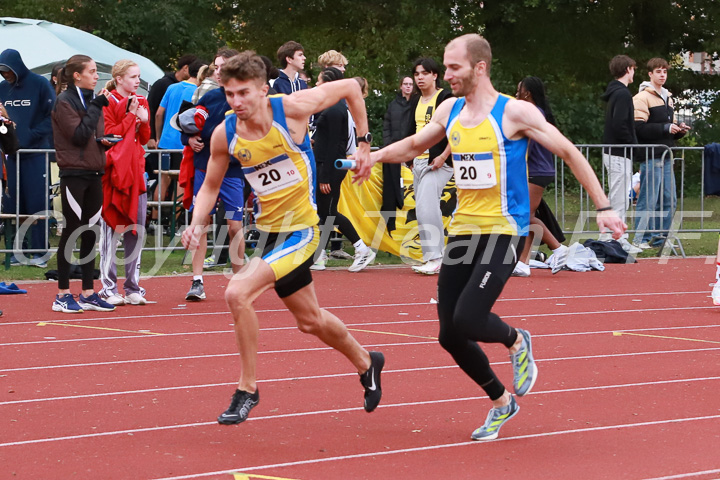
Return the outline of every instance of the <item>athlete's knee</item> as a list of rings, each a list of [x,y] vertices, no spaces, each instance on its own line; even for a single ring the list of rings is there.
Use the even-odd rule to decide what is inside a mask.
[[[294,313],[298,329],[303,333],[317,336],[318,333],[322,331],[324,323],[321,310],[317,309],[318,310],[298,313]]]
[[[225,299],[228,305],[235,308],[248,308],[252,304],[250,294],[241,282],[235,282],[231,281],[227,287],[224,294]]]
[[[467,338],[462,335],[451,325],[443,325],[440,329],[438,340],[442,348],[451,354],[462,349],[467,341]]]

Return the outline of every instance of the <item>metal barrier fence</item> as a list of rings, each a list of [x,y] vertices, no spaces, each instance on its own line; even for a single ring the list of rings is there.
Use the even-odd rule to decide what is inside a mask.
[[[705,151],[703,147],[669,147],[661,145],[631,145],[581,144],[576,146],[593,168],[614,209],[625,216],[630,240],[640,244],[654,239],[664,244],[665,237],[670,240],[661,250],[660,255],[672,253],[684,255],[681,240],[698,238],[701,233],[718,231],[718,224],[708,221],[713,212],[706,210],[705,179]],[[574,241],[600,235],[594,221],[595,208],[588,194],[568,171],[568,167],[556,157],[556,182],[554,190],[554,210],[563,232],[572,236]]]
[[[625,210],[630,238],[645,233],[651,236],[665,235],[673,241],[660,254],[677,253],[676,246],[683,255],[681,239],[696,238],[702,233],[718,231],[718,225],[706,221],[713,213],[705,209],[705,156],[703,147],[681,147],[671,148],[661,145],[623,145],[581,144],[576,146],[591,165],[616,210]],[[62,222],[62,213],[52,205],[60,192],[54,158],[54,150],[21,150],[16,154],[15,165],[8,165],[8,177],[15,185],[8,185],[3,192],[3,210],[0,215],[5,227],[5,246],[0,252],[6,254],[5,266],[9,265],[9,254],[21,251],[46,257],[56,253],[56,248],[22,248],[21,243],[32,221],[42,232],[43,245],[49,245],[50,235],[49,223]],[[554,202],[549,202],[564,233],[570,235],[572,241],[600,235],[594,220],[595,208],[587,193],[568,171],[568,167],[556,157],[556,171],[554,193]],[[163,224],[171,225],[170,235],[156,234],[152,242],[143,246],[143,251],[173,251],[182,249],[178,234],[178,208],[183,203],[173,188],[170,200],[155,198],[154,193],[160,191],[171,182],[176,183],[179,171],[172,169],[170,164],[160,159],[161,154],[181,153],[181,150],[147,150],[146,160],[156,155],[159,161],[150,168],[148,208],[157,210],[158,233],[163,232]],[[32,175],[24,170],[36,165],[22,161],[32,157],[45,168],[42,177],[35,171],[31,196],[42,196],[44,210],[30,214],[25,207],[24,195],[12,195],[21,191],[22,178],[14,173]],[[644,206],[635,204],[631,198],[632,176],[640,173],[643,179],[642,184],[651,191]],[[181,223],[188,223],[188,213],[183,210]],[[28,227],[20,230],[21,235],[14,235],[17,225]],[[692,185],[686,182],[686,178],[693,178]]]

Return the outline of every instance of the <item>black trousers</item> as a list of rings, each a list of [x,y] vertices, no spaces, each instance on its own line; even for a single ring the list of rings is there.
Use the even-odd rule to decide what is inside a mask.
[[[341,233],[353,244],[360,240],[359,235],[349,219],[338,212],[337,207],[339,201],[341,190],[341,186],[345,176],[337,178],[333,178],[330,183],[331,191],[329,194],[323,194],[318,190],[316,199],[317,203],[317,209],[320,220],[320,229],[332,228],[336,225]],[[328,219],[330,219],[331,224],[327,224]],[[324,244],[319,247],[324,248]]]
[[[439,341],[442,347],[449,352],[460,367],[470,377],[494,400],[502,396],[505,388],[493,371],[487,357],[477,342],[500,343],[510,348],[517,340],[517,330],[501,320],[499,316],[490,311],[501,293],[517,262],[517,252],[522,250],[526,237],[503,235],[460,235],[449,237],[438,281],[438,311],[440,324]]]
[[[99,233],[99,221],[102,209],[103,199],[101,176],[99,175],[62,176],[60,182],[62,205],[65,223],[58,248],[58,289],[69,289],[69,281],[71,260],[76,241],[80,237],[80,257],[79,262],[82,272],[82,290],[93,290],[93,276],[96,253],[95,247]]]

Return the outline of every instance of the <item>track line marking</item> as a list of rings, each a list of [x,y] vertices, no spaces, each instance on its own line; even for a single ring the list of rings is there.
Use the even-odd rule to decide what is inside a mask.
[[[66,396],[58,396],[43,398],[16,400],[0,402],[0,406],[20,404],[89,398],[96,398],[120,395],[129,395],[187,389],[210,388],[233,385],[238,382],[222,382],[224,383],[196,384],[133,390],[107,392]],[[564,357],[552,359],[539,359],[535,361],[541,363],[559,361],[584,360],[590,359],[626,357],[645,355],[653,355],[683,352],[712,351],[720,350],[720,348],[709,348],[681,351],[645,352],[636,352],[629,354],[617,354],[596,356],[574,357]],[[262,383],[267,383],[335,378],[348,377],[354,377],[356,373],[338,373],[334,374],[315,375],[298,377],[299,376],[263,380]],[[383,374],[396,373],[424,372],[447,369],[455,369],[457,364],[432,367],[422,367],[406,369],[386,370]],[[490,366],[497,366],[511,363],[508,361],[492,362]]]
[[[672,480],[699,476],[720,473],[720,469],[714,469],[712,470],[700,471],[696,472],[692,472],[667,476],[650,478],[644,480]]]
[[[664,339],[679,340],[707,343],[716,344],[720,344],[720,342],[716,341],[697,339],[678,337],[665,336],[645,334],[634,333],[630,333],[622,331],[612,331],[613,336],[636,336],[643,337]]]
[[[373,452],[312,459],[281,463],[246,467],[239,469],[246,471],[261,470],[273,468],[280,468],[322,463],[379,456],[424,452],[446,448],[473,446],[480,448],[488,443],[473,441],[462,442],[392,450],[382,450]],[[710,416],[691,417],[626,424],[619,424],[597,427],[583,428],[514,436],[496,439],[491,443],[504,442],[516,440],[539,438],[580,433],[642,427],[696,421],[720,419],[720,415],[708,415]],[[157,478],[153,480],[180,480],[218,475],[234,471],[238,469],[199,473],[189,475]]]
[[[101,330],[122,332],[131,333],[137,333],[145,335],[165,335],[161,333],[157,333],[146,331],[137,331],[120,329],[114,328],[102,327],[83,325],[79,325],[63,323],[49,322],[40,322],[36,325],[41,327],[48,325],[79,328],[94,329]]]
[[[672,307],[652,309],[612,310],[557,313],[559,312],[536,314],[503,315],[503,319],[519,318],[523,319],[530,318],[555,317],[585,315],[602,315],[622,313],[636,313],[662,311],[681,310],[717,309],[717,306],[696,307]],[[114,340],[138,338],[150,338],[146,336],[93,337],[76,339],[50,340],[23,342],[0,343],[0,347],[7,346],[13,346],[72,342],[89,341]],[[228,333],[233,333],[232,329],[231,330],[167,333],[159,335],[166,337],[188,335],[198,335]],[[375,325],[379,324],[384,325],[389,324],[437,322],[437,319],[423,320],[383,322],[354,324],[350,325]],[[294,330],[298,328],[294,326],[286,327],[273,327],[261,329],[259,331]],[[690,328],[688,327],[668,327],[671,328]],[[643,328],[642,330],[649,330],[653,328]]]
[[[178,424],[162,426],[148,427],[116,431],[98,432],[60,437],[52,437],[4,443],[0,443],[0,447],[13,446],[100,437],[167,430],[178,428],[188,428],[202,426],[217,426],[217,421],[199,422],[185,424]],[[527,395],[536,395],[579,392],[584,391],[603,390],[644,386],[651,386],[698,381],[717,381],[720,377],[706,377],[704,378],[678,379],[650,382],[574,388],[532,392]],[[247,422],[303,417],[317,415],[365,411],[360,407],[321,410],[262,416],[247,418]],[[467,401],[474,401],[488,399],[484,396],[469,397],[410,402],[383,405],[384,408],[396,408],[443,404]],[[241,469],[234,469],[231,471],[249,470],[245,468]]]
[[[346,328],[351,331],[369,333],[399,336],[417,338],[434,340],[438,340],[436,337],[424,336],[408,334],[391,332],[379,331],[369,330],[354,328]]]
[[[281,477],[267,476],[256,474],[249,474],[238,472],[231,472],[235,480],[250,480],[254,479],[267,480],[294,480],[287,478]]]
[[[707,295],[707,291],[688,291],[686,292],[660,292],[589,295],[560,296],[542,297],[500,298],[495,302],[523,302],[527,301],[534,302],[548,300],[613,298],[624,297],[684,295],[697,294]],[[98,317],[72,320],[75,322],[89,322],[111,320],[160,318],[184,316],[229,315],[229,311],[225,310],[217,312],[197,312],[177,314],[132,315],[128,316],[102,317]],[[418,302],[386,304],[345,305],[333,306],[323,306],[324,309],[340,309],[373,308],[412,306],[420,306],[435,305],[429,302]],[[0,327],[16,325],[31,324],[37,323],[37,320],[33,321],[13,322],[6,322],[0,323]],[[264,313],[287,312],[287,308],[279,308],[277,309],[262,309],[256,310],[256,313]],[[59,317],[56,321],[63,321]]]

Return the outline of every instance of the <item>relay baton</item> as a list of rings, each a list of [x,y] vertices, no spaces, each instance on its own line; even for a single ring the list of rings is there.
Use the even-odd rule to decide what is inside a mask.
[[[336,169],[347,170],[351,170],[356,168],[356,162],[355,160],[343,159],[336,159],[335,161],[335,165]]]

